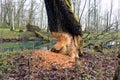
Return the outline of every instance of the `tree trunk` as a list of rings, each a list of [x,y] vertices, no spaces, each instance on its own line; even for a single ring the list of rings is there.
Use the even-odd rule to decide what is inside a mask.
[[[41,17],[40,26],[42,29],[43,25],[43,18],[44,14],[43,16],[44,12],[43,14],[44,8],[44,3],[42,3],[41,12]]]
[[[79,19],[79,23],[81,19],[86,6],[87,0],[85,0],[85,3],[80,16]]]
[[[1,7],[0,5],[1,9],[1,16],[0,14],[1,18],[0,19],[2,24],[3,18],[2,19],[3,15],[3,11],[2,4],[2,0],[1,1]]]
[[[78,53],[83,53],[82,46],[82,31],[81,27],[82,27],[79,22],[79,20],[76,16],[73,11],[69,0],[55,0],[49,1],[51,0],[45,0],[45,2],[48,18],[48,22],[49,26],[52,36],[56,38],[58,41],[51,50],[51,51],[55,52],[59,52],[69,55],[74,58],[77,57],[78,57]]]
[[[14,9],[13,7],[12,16],[12,20],[11,18],[12,22],[12,30],[15,30],[14,21]]]

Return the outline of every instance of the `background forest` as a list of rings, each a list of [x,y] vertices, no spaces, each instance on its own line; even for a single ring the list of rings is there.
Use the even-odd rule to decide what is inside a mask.
[[[87,42],[87,45],[84,46],[86,46],[92,44],[91,40],[96,40],[98,41],[94,41],[98,44],[104,45],[115,44],[119,44],[120,39],[119,41],[120,35],[119,36],[120,26],[120,19],[119,15],[120,13],[120,9],[119,4],[120,6],[120,1],[118,0],[110,0],[106,1],[102,0],[83,0],[85,1],[79,0],[71,0],[72,7],[79,20],[82,25],[83,32],[85,33],[84,36],[84,42]],[[1,0],[0,3],[0,27],[3,28],[8,28],[11,30],[21,29],[25,29],[27,24],[30,23],[30,24],[38,26],[41,29],[48,31],[47,17],[45,9],[44,0]],[[102,43],[103,42],[105,43]]]
[[[71,0],[71,3],[74,11],[78,17],[80,21],[83,26],[83,31],[85,27],[85,30],[91,32],[93,31],[93,29],[97,31],[103,31],[105,29],[110,27],[109,31],[114,28],[114,30],[118,30],[119,22],[119,16],[120,12],[119,7],[120,1],[118,0],[110,0],[106,1],[102,0],[83,0],[85,1],[79,0]],[[47,28],[47,18],[44,4],[44,0],[10,0],[1,0],[0,3],[0,16],[1,22],[0,20],[1,27],[10,27],[14,29],[16,27],[24,27],[28,22],[35,25],[39,26],[41,28]]]

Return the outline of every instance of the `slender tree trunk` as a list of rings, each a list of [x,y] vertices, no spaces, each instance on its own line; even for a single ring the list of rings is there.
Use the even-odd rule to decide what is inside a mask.
[[[78,0],[78,12],[77,12],[78,18],[80,14],[80,10],[82,10],[80,9],[80,5],[81,5],[81,0]],[[79,18],[80,19],[80,18]],[[80,20],[79,21],[80,21]]]
[[[83,8],[81,12],[80,18],[79,19],[79,23],[81,19],[86,6],[87,0],[85,0],[85,3]]]
[[[40,25],[41,29],[43,26],[43,22],[44,12],[43,14],[44,8],[44,2],[42,3],[41,12],[41,18]]]
[[[91,0],[89,0],[88,9],[88,26],[86,27],[90,27],[90,17],[91,11],[90,13],[91,4],[90,6]]]
[[[3,12],[2,9],[3,11],[2,4],[2,0],[1,1],[1,10],[0,8],[1,12],[1,16],[0,14],[1,17],[0,19],[1,21],[2,24],[2,18],[3,14],[2,16]]]
[[[12,30],[15,30],[14,21],[14,9],[13,7],[12,16]]]

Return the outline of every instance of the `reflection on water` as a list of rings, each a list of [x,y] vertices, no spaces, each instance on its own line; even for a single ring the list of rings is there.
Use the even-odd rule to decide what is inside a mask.
[[[2,43],[1,41],[0,46],[0,53],[5,52],[13,51],[17,51],[25,49],[39,49],[46,50],[50,49],[53,45],[54,44],[56,43],[54,42],[48,42],[50,43],[43,41],[27,41],[23,42],[4,42]]]

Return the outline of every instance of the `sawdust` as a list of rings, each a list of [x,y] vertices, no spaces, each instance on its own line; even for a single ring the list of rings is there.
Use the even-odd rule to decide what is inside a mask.
[[[31,56],[31,60],[34,66],[41,67],[43,67],[47,69],[52,69],[53,68],[58,69],[65,68],[69,68],[73,66],[75,61],[74,59],[67,55],[64,55],[60,53],[56,53],[46,50],[39,50],[34,52],[33,52]]]

